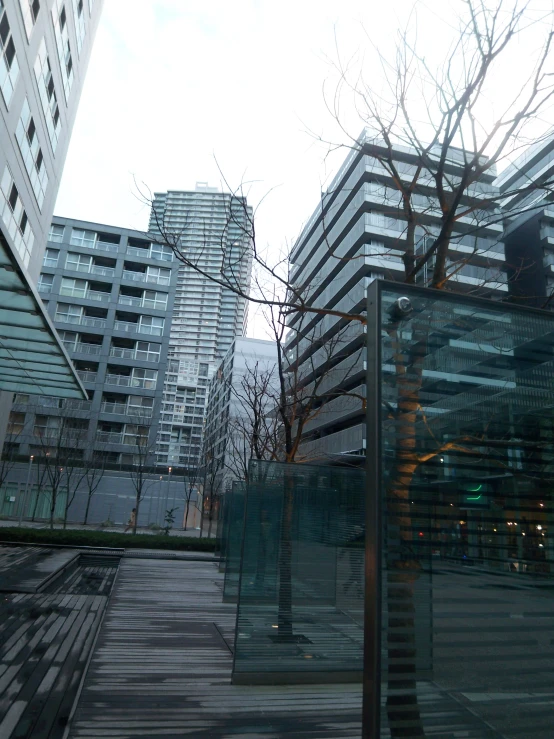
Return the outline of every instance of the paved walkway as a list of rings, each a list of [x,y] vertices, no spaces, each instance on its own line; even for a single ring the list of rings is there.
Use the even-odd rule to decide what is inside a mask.
[[[213,563],[123,559],[69,733],[70,739],[164,739],[189,737],[201,739],[360,739],[361,687],[356,685],[259,686],[231,686],[232,655],[230,648],[235,619],[235,605],[222,603],[220,574]]]

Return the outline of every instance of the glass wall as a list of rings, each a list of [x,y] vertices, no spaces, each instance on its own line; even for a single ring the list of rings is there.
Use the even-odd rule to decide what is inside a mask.
[[[554,314],[383,282],[370,285],[368,301],[368,580],[376,610],[367,609],[366,665],[381,674],[381,736],[461,736],[546,739],[552,736],[552,703],[554,674]],[[378,714],[379,694],[366,685],[365,721]],[[381,537],[381,547],[371,548],[372,537]]]
[[[362,667],[363,613],[364,473],[359,469],[251,461],[249,473],[237,613],[233,681],[244,683],[360,680]],[[230,526],[226,575],[226,588],[231,570],[232,551],[237,551],[240,540],[240,506],[235,488],[236,516]]]
[[[241,555],[244,527],[244,521],[246,494],[246,487],[244,483],[239,481],[233,481],[231,491],[225,495],[224,521],[222,543],[222,552],[225,565],[225,573],[223,591],[224,601],[236,601],[238,593]]]

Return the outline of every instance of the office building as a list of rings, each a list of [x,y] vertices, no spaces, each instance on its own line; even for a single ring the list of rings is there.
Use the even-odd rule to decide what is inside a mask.
[[[554,300],[547,300],[554,292],[554,199],[552,195],[554,176],[554,133],[539,142],[529,147],[496,178],[495,185],[503,196],[501,203],[505,216],[505,228],[504,239],[506,250],[506,261],[509,277],[510,299],[518,304],[554,309]]]
[[[262,459],[270,459],[275,444],[278,421],[275,417],[275,401],[279,387],[279,380],[276,368],[277,362],[277,342],[242,337],[235,339],[210,381],[204,440],[206,463],[206,487],[217,494],[227,492],[233,480],[245,480],[250,458],[262,454]]]
[[[222,193],[199,182],[194,191],[172,191],[154,194],[149,230],[153,237],[169,233],[181,252],[205,272],[205,276],[190,266],[180,263],[170,335],[169,366],[164,394],[164,407],[158,447],[158,463],[190,467],[197,465],[201,449],[203,427],[206,409],[208,383],[216,368],[236,337],[244,334],[246,326],[246,300],[213,280],[223,275],[225,279],[234,280],[243,292],[247,292],[250,284],[251,263],[250,224],[252,212],[245,199],[228,193]]]
[[[390,174],[380,160],[387,153],[383,146],[361,134],[358,148],[350,153],[293,248],[291,258],[293,265],[292,282],[308,291],[307,299],[312,305],[352,314],[364,313],[367,287],[371,280],[381,278],[403,281],[406,232],[399,192]],[[363,405],[360,399],[365,396],[365,336],[362,324],[331,316],[297,314],[290,319],[287,351],[290,361],[302,367],[303,382],[308,383],[325,372],[327,376],[319,385],[318,393],[334,396],[306,426],[303,454],[314,461],[348,460],[360,463],[365,453],[365,426]],[[508,292],[501,224],[493,217],[486,226],[471,214],[457,219],[448,255],[452,289],[502,299]],[[414,204],[421,212],[421,225],[416,226],[416,254],[423,253],[430,239],[439,232],[441,214],[434,196],[433,183],[423,181],[414,196]],[[417,166],[416,152],[400,145],[394,152],[394,161],[401,176],[410,182]],[[496,207],[486,199],[496,192],[492,174],[482,177],[471,193],[472,202],[482,202],[481,211]],[[447,166],[454,177],[464,160],[464,152],[453,148]],[[430,284],[431,270],[422,269],[416,280],[418,284]],[[334,356],[328,356],[334,342]]]
[[[0,403],[0,446],[4,440],[5,424],[13,392],[44,393],[61,397],[83,397],[83,390],[49,319],[45,314],[34,286],[39,275],[59,185],[103,0],[0,0],[0,203],[0,358]]]
[[[44,454],[50,442],[56,444],[63,420],[80,432],[72,456],[89,460],[96,452],[111,466],[136,464],[138,443],[146,450],[148,464],[155,464],[155,443],[158,431],[169,342],[170,322],[178,271],[169,248],[150,244],[141,233],[104,225],[56,217],[52,223],[38,287],[49,315],[87,392],[88,399],[61,401],[57,398],[19,393],[15,395],[11,418],[9,442],[17,446],[16,453],[23,456]]]

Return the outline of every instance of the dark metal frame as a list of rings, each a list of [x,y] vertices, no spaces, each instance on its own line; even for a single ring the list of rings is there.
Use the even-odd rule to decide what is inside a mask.
[[[366,448],[366,514],[364,628],[362,739],[377,739],[380,735],[381,663],[381,630],[382,556],[381,465],[381,441],[380,424],[381,392],[381,309],[380,280],[375,280],[369,286],[367,294],[367,382],[366,398],[367,405]]]
[[[376,739],[380,736],[381,704],[382,594],[382,542],[383,516],[381,422],[381,297],[383,291],[392,292],[408,297],[423,297],[429,300],[456,301],[461,305],[495,312],[508,312],[552,319],[552,313],[543,309],[506,303],[447,291],[376,279],[369,286],[367,292],[367,383],[366,446],[366,523],[365,568],[363,707],[362,739]]]

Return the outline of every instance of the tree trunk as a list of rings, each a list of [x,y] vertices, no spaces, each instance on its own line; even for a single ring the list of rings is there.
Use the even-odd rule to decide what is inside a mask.
[[[396,457],[387,493],[388,528],[387,597],[388,616],[387,643],[389,670],[387,704],[387,713],[392,739],[425,736],[418,702],[416,677],[417,653],[415,642],[415,613],[414,588],[421,565],[413,548],[412,531],[412,514],[410,504],[410,486],[418,466],[416,428],[422,381],[423,360],[426,354],[427,336],[412,344],[407,365],[399,357],[395,363],[398,394],[396,429],[397,446]]]
[[[57,495],[53,488],[52,490],[51,496],[50,517],[49,527],[52,531],[54,527],[54,519],[55,507]]]
[[[89,493],[87,497],[87,501],[84,518],[83,525],[87,525],[88,517],[92,494],[91,494],[89,490]]]
[[[185,513],[183,530],[186,531],[187,529],[188,517],[189,513],[190,499],[187,499]]]

